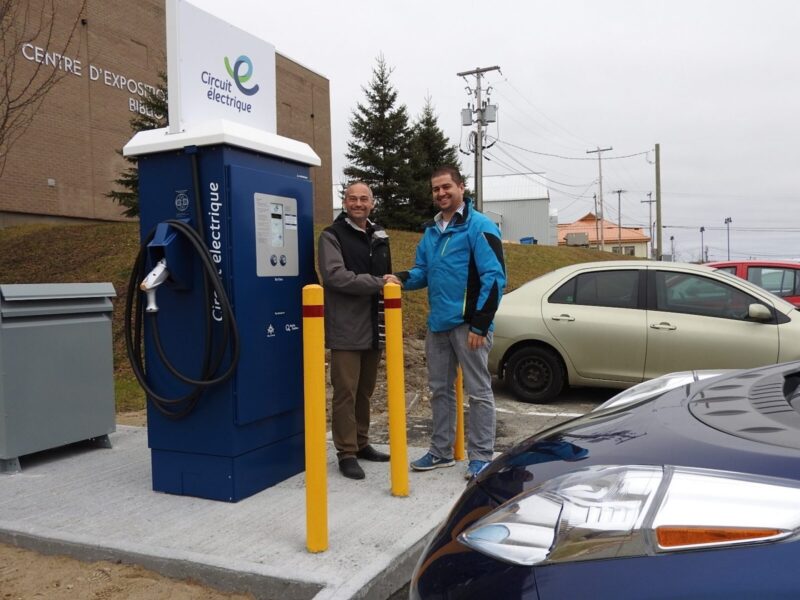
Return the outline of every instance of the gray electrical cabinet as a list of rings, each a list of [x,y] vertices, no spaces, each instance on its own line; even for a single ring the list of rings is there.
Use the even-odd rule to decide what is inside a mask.
[[[112,345],[112,298],[117,295],[111,283],[76,283],[72,284],[22,284],[0,285],[0,474],[19,471],[19,456],[91,439],[108,448],[108,434],[115,431],[115,412]]]

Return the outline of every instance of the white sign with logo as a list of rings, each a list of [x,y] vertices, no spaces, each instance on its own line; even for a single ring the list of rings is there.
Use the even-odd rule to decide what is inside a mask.
[[[193,125],[211,120],[222,119],[235,122],[276,134],[276,95],[274,46],[202,10],[185,0],[167,0],[167,32],[169,127],[170,133],[191,132]]]

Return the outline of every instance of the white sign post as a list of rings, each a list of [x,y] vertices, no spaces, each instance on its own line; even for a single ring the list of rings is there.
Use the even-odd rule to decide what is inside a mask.
[[[166,0],[169,124],[168,128],[139,131],[123,148],[123,156],[134,156],[195,146],[226,144],[314,166],[322,163],[309,144],[277,135],[276,75],[274,46],[203,11],[186,0]]]
[[[167,0],[166,7],[168,74],[169,132],[173,134],[191,130],[194,125],[218,119],[234,122],[276,134],[276,95],[274,46],[198,8],[186,0]]]

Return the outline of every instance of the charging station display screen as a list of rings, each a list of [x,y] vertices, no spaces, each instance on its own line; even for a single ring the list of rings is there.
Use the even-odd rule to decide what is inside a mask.
[[[271,242],[273,248],[284,247],[284,224],[283,205],[279,203],[271,203]]]
[[[293,198],[276,196],[268,194],[256,193],[254,197],[255,239],[257,276],[265,277],[299,276],[297,227],[297,201]]]

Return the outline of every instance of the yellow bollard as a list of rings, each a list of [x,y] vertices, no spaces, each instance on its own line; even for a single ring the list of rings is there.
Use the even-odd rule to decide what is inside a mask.
[[[465,459],[464,428],[464,400],[463,373],[460,365],[457,370],[456,387],[456,432],[454,448],[454,458],[459,461]]]
[[[327,498],[327,460],[325,374],[324,343],[324,303],[323,288],[319,285],[308,285],[303,287],[303,346],[304,368],[305,424],[306,496],[307,551],[314,553],[328,550]]]
[[[392,495],[405,497],[409,495],[408,456],[406,432],[405,393],[404,374],[403,341],[401,299],[401,287],[391,282],[384,286],[384,297],[386,336],[386,371],[388,395],[391,489]]]

